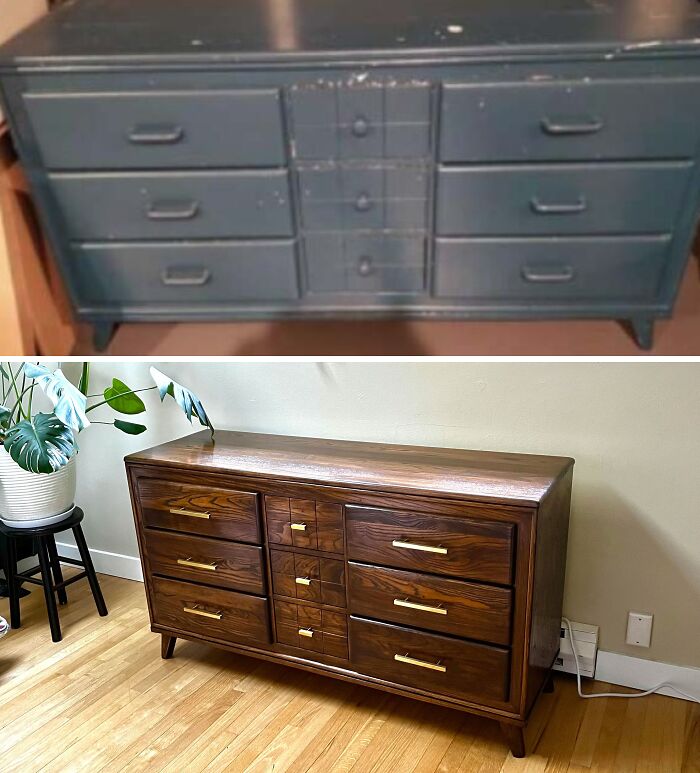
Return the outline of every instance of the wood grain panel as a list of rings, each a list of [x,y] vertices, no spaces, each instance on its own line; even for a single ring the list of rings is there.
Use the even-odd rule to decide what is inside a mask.
[[[342,607],[346,607],[345,574],[345,561],[312,556],[272,549],[270,553],[271,557],[273,592],[278,595]]]
[[[280,643],[306,650],[345,659],[348,657],[348,639],[346,614],[316,607],[289,602],[276,599],[274,603],[277,639]]]

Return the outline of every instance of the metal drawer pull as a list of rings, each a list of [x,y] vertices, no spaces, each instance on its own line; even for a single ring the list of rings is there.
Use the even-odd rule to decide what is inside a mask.
[[[393,599],[393,605],[415,610],[429,612],[443,615],[447,615],[447,609],[440,606],[437,607],[411,602],[407,599]]]
[[[569,266],[564,266],[559,269],[555,267],[551,269],[524,266],[521,271],[522,276],[525,281],[536,283],[566,283],[572,281],[575,277],[575,272],[573,268]]]
[[[196,606],[190,607],[183,607],[183,611],[187,613],[212,619],[218,620],[222,620],[222,612],[218,612],[214,613],[210,612],[200,609]]]
[[[370,275],[373,273],[374,269],[372,258],[368,256],[362,256],[358,262],[358,271],[359,275],[365,277]]]
[[[445,555],[448,553],[448,549],[441,546],[430,546],[398,540],[392,541],[392,547],[402,548],[421,551]]]
[[[146,214],[148,219],[156,221],[168,221],[189,220],[194,218],[199,213],[199,203],[196,201],[162,201],[158,202],[153,202],[147,207]]]
[[[313,638],[314,633],[313,629],[307,628],[301,628],[299,629],[298,630],[298,634],[305,637],[309,638]]]
[[[547,134],[557,136],[592,134],[599,132],[604,126],[603,120],[596,118],[585,119],[580,121],[571,121],[551,119],[546,117],[541,120],[541,128]]]
[[[433,663],[412,658],[407,655],[409,654],[404,655],[394,654],[394,660],[402,663],[445,673],[448,669],[439,662],[437,663]]]
[[[291,529],[295,531],[306,531],[307,526],[306,523],[291,523]]]
[[[171,286],[202,286],[208,283],[211,278],[211,273],[209,269],[179,269],[167,268],[161,274],[161,280],[164,285]]]
[[[148,125],[144,124],[135,126],[127,132],[127,137],[130,142],[134,144],[174,144],[182,140],[184,136],[184,129],[180,126],[175,125],[155,124]]]
[[[168,511],[172,514],[181,515],[185,515],[191,517],[206,519],[210,518],[210,512],[200,512],[183,509],[172,508]]]
[[[217,569],[217,564],[213,563],[209,564],[195,561],[189,558],[187,559],[177,559],[177,564],[180,565],[200,569],[214,571]]]
[[[530,205],[533,211],[537,214],[549,215],[566,214],[574,214],[581,213],[587,210],[587,201],[582,195],[575,203],[552,203],[550,204],[540,201],[537,197],[531,198]]]
[[[367,136],[370,126],[369,121],[363,116],[358,116],[352,124],[351,128],[352,134],[356,137],[361,138]]]
[[[295,580],[296,584],[307,586],[309,586],[311,582],[311,579],[307,577],[296,577]]]
[[[354,204],[355,208],[358,212],[367,212],[372,208],[373,204],[371,197],[366,193],[362,193],[357,196]]]

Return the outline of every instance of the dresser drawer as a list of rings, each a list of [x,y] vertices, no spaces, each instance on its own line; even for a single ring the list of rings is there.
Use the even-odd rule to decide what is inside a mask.
[[[385,680],[410,687],[466,700],[485,702],[502,702],[508,699],[509,655],[508,650],[417,631],[397,626],[363,620],[350,617],[350,642],[353,669]]]
[[[72,240],[174,239],[253,237],[285,237],[293,234],[288,175],[283,169],[262,171],[176,172],[166,173],[63,173],[50,175],[51,185]]]
[[[240,641],[250,645],[271,643],[268,601],[260,597],[173,580],[154,577],[151,582],[153,622],[158,625],[198,634],[205,637],[234,642]]]
[[[285,163],[284,141],[278,88],[240,91],[175,91],[92,93],[27,93],[24,100],[45,165],[54,169],[139,169],[246,166],[279,166]]]
[[[371,563],[504,584],[511,583],[514,552],[514,528],[511,524],[479,521],[466,518],[457,518],[355,506],[345,506],[348,547],[348,558],[354,561]]]
[[[350,610],[352,614],[503,645],[510,644],[512,590],[374,566],[350,563],[348,585]]]
[[[259,523],[256,494],[213,486],[144,477],[138,480],[137,487],[144,526],[260,544],[262,540]]]
[[[443,86],[441,120],[440,157],[445,162],[472,161],[578,160],[661,158],[693,157],[698,140],[697,116],[692,109],[679,109],[679,105],[697,105],[700,83],[697,79],[652,79],[621,81],[597,81],[585,78],[567,81],[479,84],[448,83]]]
[[[422,234],[406,236],[371,234],[315,233],[305,238],[308,288],[311,293],[356,292],[383,293],[419,293],[425,289],[425,239]]]
[[[534,165],[499,167],[441,167],[438,178],[437,232],[442,235],[490,235],[632,233],[666,232],[672,230],[680,212],[690,178],[691,162],[672,163],[583,165]]]
[[[77,245],[73,247],[70,270],[80,305],[172,304],[176,308],[183,304],[198,306],[229,304],[237,301],[278,300],[295,299],[299,296],[295,244],[291,241],[255,241],[243,242],[190,243],[172,242],[113,244],[103,242]]]
[[[345,561],[326,558],[276,549],[270,550],[273,591],[275,594],[340,607],[346,607],[345,570]]]
[[[142,530],[144,545],[150,572],[260,595],[265,594],[263,551],[261,547],[206,538],[147,529]]]
[[[436,244],[434,292],[435,296],[490,300],[561,302],[574,301],[652,301],[657,297],[670,246],[671,237],[592,237],[570,238],[497,239],[438,239]]]
[[[347,618],[344,612],[342,613],[309,605],[304,605],[278,600],[274,600],[275,620],[277,641],[286,645],[347,660],[348,654]]]
[[[269,543],[321,550],[326,552],[342,554],[344,549],[342,510],[340,505],[301,499],[273,496],[265,496],[265,503],[268,537]]]

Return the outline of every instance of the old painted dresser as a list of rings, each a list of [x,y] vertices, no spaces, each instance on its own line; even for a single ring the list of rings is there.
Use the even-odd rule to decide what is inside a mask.
[[[235,0],[74,0],[0,50],[5,109],[78,315],[97,324],[97,339],[104,345],[118,320],[270,318],[363,315],[506,318],[610,317],[630,321],[640,346],[651,347],[653,319],[670,315],[691,244],[700,188],[696,163],[700,128],[700,4],[692,0],[600,0]]]
[[[153,632],[162,634],[162,656],[171,657],[176,638],[203,640],[222,647],[499,720],[515,756],[524,755],[523,729],[536,697],[549,684],[550,668],[558,653],[573,460],[566,458],[403,446],[231,432],[218,433],[214,447],[206,431],[130,456],[126,460]]]

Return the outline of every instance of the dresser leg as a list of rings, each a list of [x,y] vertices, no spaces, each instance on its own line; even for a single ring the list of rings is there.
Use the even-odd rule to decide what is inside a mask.
[[[161,657],[164,659],[168,659],[172,658],[176,641],[176,637],[165,634],[161,634]]]
[[[116,328],[116,324],[108,321],[106,322],[95,322],[93,328],[93,344],[95,349],[100,352],[105,351],[109,344],[112,338]]]
[[[552,673],[550,671],[543,687],[543,693],[554,693],[554,682]]]
[[[628,326],[632,336],[639,347],[644,350],[650,350],[653,346],[654,319],[650,317],[637,317],[629,319]]]
[[[519,758],[525,757],[524,728],[507,723],[501,722],[500,725],[502,732],[514,758]]]

